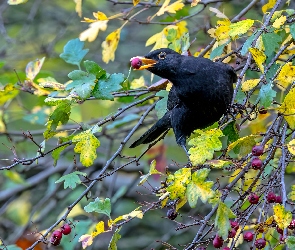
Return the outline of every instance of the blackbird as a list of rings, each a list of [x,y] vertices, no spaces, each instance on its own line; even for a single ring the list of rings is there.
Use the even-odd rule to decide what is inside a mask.
[[[138,70],[146,69],[158,76],[169,80],[173,85],[168,96],[167,107],[167,111],[164,116],[160,119],[136,141],[129,148],[133,148],[141,144],[146,144],[155,140],[164,133],[171,128],[173,129],[177,143],[184,149],[187,155],[186,140],[195,129],[201,129],[209,126],[220,119],[223,114],[225,114],[231,102],[233,94],[233,83],[237,81],[237,76],[233,68],[226,64],[219,62],[213,62],[208,59],[200,57],[186,56],[180,54],[168,48],[163,48],[152,51],[143,57],[139,57],[143,64]]]

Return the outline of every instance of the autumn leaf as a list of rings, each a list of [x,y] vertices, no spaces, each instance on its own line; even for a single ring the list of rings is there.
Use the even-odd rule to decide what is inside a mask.
[[[217,25],[216,28],[212,28],[208,30],[208,34],[212,37],[217,39],[219,41],[229,38],[230,24],[231,24],[230,20],[226,19],[225,20],[221,20],[217,21]]]
[[[276,79],[282,87],[286,88],[295,81],[295,67],[294,65],[293,67],[291,62],[288,62],[282,67]]]
[[[227,207],[225,203],[221,202],[220,202],[218,206],[217,212],[215,220],[215,227],[219,228],[218,229],[218,235],[225,239],[228,237],[228,233],[231,227],[230,223],[230,219],[237,217],[235,215],[230,208]]]
[[[193,7],[197,5],[201,0],[192,0],[191,5],[191,7]]]
[[[213,7],[209,7],[209,11],[210,11],[216,14],[216,17],[223,18],[223,19],[227,19],[229,22],[229,18],[223,13],[217,9]]]
[[[91,234],[92,238],[93,238],[104,232],[105,232],[105,231],[104,227],[105,229],[104,223],[105,222],[101,221],[100,222],[96,224],[95,229]]]
[[[289,125],[291,129],[295,129],[295,88],[292,88],[289,92],[285,97],[284,101],[280,107],[279,106],[279,111],[283,114],[285,119]]]
[[[117,228],[110,241],[108,248],[108,250],[115,250],[119,249],[117,247],[117,241],[121,238],[121,234],[120,236],[119,232],[121,229],[122,228]]]
[[[175,12],[181,9],[184,7],[184,3],[183,5],[182,0],[178,0],[170,5],[169,6],[170,0],[165,0],[165,1],[162,6],[156,14],[157,16],[161,16],[162,15],[166,12],[171,13],[177,13]]]
[[[286,210],[284,206],[280,204],[277,204],[273,206],[274,214],[274,219],[276,222],[279,228],[283,229],[287,228],[292,220],[292,214],[291,212]]]
[[[91,235],[87,234],[84,235],[83,235],[79,238],[79,242],[82,242],[82,248],[85,249],[88,247],[86,246],[91,246],[93,242],[93,237]]]
[[[144,175],[143,175],[139,178],[141,178],[141,180],[138,185],[141,185],[146,182],[149,176],[154,174],[158,174],[162,175],[162,173],[157,170],[156,167],[156,162],[157,161],[153,160],[150,165],[150,169],[148,174]]]
[[[260,81],[260,79],[253,79],[245,81],[242,83],[241,90],[244,92],[250,91],[252,89],[257,86]]]
[[[168,186],[166,189],[170,194],[170,199],[173,200],[177,198],[184,198],[186,193],[186,187],[189,182],[190,182],[191,176],[191,169],[189,168],[183,168],[179,170],[178,170],[173,174],[175,175],[169,175],[167,179]]]
[[[276,0],[269,0],[269,2],[267,4],[263,5],[262,10],[264,14],[265,14],[267,10],[273,8],[276,3]]]
[[[133,0],[133,5],[136,6],[140,1],[141,0]]]
[[[263,52],[256,48],[250,48],[249,50],[252,55],[254,60],[262,73],[264,73],[264,68],[263,63],[264,63],[266,59],[266,56]]]
[[[278,18],[277,18],[273,24],[272,26],[277,29],[278,29],[285,23],[287,18],[285,17],[287,16],[282,16]]]
[[[97,38],[99,31],[104,31],[108,28],[107,27],[108,20],[100,20],[92,23],[90,23],[89,28],[84,31],[79,35],[79,39],[82,41],[86,41],[87,40],[90,42],[92,42]]]
[[[0,89],[0,105],[2,105],[7,101],[14,98],[14,97],[18,95],[19,91],[19,90],[14,87],[14,84],[10,83],[8,84],[7,85],[3,87],[5,88]]]
[[[232,143],[228,146],[227,152],[231,151],[233,148],[236,153],[239,152],[240,155],[244,156],[251,152],[254,145],[256,145],[256,141],[254,139],[258,137],[257,135],[248,135],[250,136],[243,137]]]
[[[76,2],[75,10],[78,14],[79,17],[83,16],[82,15],[82,0],[74,0],[75,4]]]
[[[197,136],[192,139],[188,142],[188,145],[193,146],[189,149],[190,159],[193,165],[203,164],[206,160],[211,160],[213,157],[214,151],[219,150],[222,148],[222,144],[219,138],[220,137],[224,135],[220,129],[212,129],[210,130],[205,131],[199,130],[195,130],[195,132],[200,135],[198,136]]]
[[[27,79],[31,80],[33,81],[36,76],[40,71],[45,60],[45,58],[44,56],[41,60],[37,59],[34,61],[29,62],[26,67],[26,75]]]
[[[132,82],[130,84],[130,89],[136,89],[140,88],[145,87],[145,81],[143,76],[140,76],[142,77],[132,80]]]
[[[197,171],[192,174],[191,179],[191,180],[187,186],[186,195],[187,195],[187,199],[189,203],[190,207],[195,208],[198,200],[199,197],[203,203],[206,203],[208,199],[212,198],[214,195],[214,191],[211,189],[214,183],[211,181],[205,181],[210,171],[210,169],[206,169],[206,168]]]
[[[245,34],[250,28],[254,24],[254,20],[248,19],[240,21],[239,22],[230,24],[230,28],[229,35],[233,38],[234,38],[239,35]]]
[[[17,5],[22,4],[28,2],[28,0],[7,0],[7,4],[12,5]]]
[[[291,185],[291,190],[289,194],[288,195],[288,199],[293,200],[291,201],[295,201],[295,185]]]
[[[114,61],[115,57],[115,52],[117,48],[120,38],[121,27],[111,33],[107,36],[105,41],[102,44],[102,60],[106,63],[108,63],[110,61]]]

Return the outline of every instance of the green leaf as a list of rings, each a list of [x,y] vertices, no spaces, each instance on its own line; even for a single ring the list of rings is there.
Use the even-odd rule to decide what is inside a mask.
[[[98,79],[105,75],[106,75],[106,71],[103,69],[96,63],[92,61],[86,60],[85,62],[84,60],[84,65],[88,73],[92,74],[96,76],[96,79]]]
[[[246,54],[251,46],[253,41],[254,41],[255,37],[255,33],[253,33],[246,41],[243,45],[242,49],[241,50],[241,55],[244,55],[242,56],[246,55]]]
[[[167,104],[168,96],[169,92],[165,90],[162,90],[158,92],[157,91],[156,96],[162,97],[156,104],[155,108],[157,115],[159,119],[162,118],[167,111]]]
[[[79,38],[75,38],[77,39],[70,40],[64,47],[63,52],[60,56],[64,61],[70,64],[77,65],[80,69],[80,64],[85,55],[88,53],[89,49],[84,49],[83,51],[84,43],[85,42],[80,41]]]
[[[293,236],[288,236],[286,240],[285,241],[287,245],[288,249],[295,249],[295,237]]]
[[[72,189],[76,188],[77,183],[78,184],[81,184],[81,181],[78,175],[83,175],[84,177],[87,176],[86,173],[81,172],[79,171],[75,171],[75,172],[65,175],[58,179],[55,183],[59,183],[64,181],[64,189],[68,188],[68,187]]]
[[[256,143],[255,138],[259,137],[256,135],[251,135],[244,137],[240,138],[236,141],[232,143],[228,146],[227,152],[231,151],[233,148],[235,153],[239,153],[241,156],[245,156],[246,155],[252,151],[252,147],[257,144]]]
[[[68,122],[71,111],[71,104],[69,101],[65,101],[61,103],[60,103],[52,113],[49,117],[49,121],[52,121],[51,128],[51,129],[55,130],[59,124],[65,124]]]
[[[136,114],[129,114],[124,117],[125,118],[119,119],[106,126],[107,129],[111,129],[118,128],[124,125],[128,124],[133,121],[139,119],[140,116]]]
[[[117,250],[117,244],[118,240],[121,238],[121,234],[120,236],[119,232],[121,229],[122,228],[117,228],[113,236],[112,237],[108,247],[108,250]]]
[[[215,220],[215,227],[219,228],[218,229],[218,235],[225,239],[228,237],[228,232],[231,228],[230,221],[230,219],[237,217],[235,215],[230,208],[229,208],[222,202],[220,202],[218,206],[217,212]]]
[[[229,39],[227,42],[215,48],[210,54],[210,58],[211,60],[215,58],[216,57],[220,56],[221,55],[223,51],[225,46],[231,41]]]
[[[293,200],[291,201],[295,201],[295,185],[292,185],[291,187],[291,191],[288,195],[288,199]]]
[[[3,61],[0,61],[0,68],[2,68],[5,64],[7,62]]]
[[[174,28],[168,30],[168,34],[166,35],[166,39],[170,42],[174,41],[176,39],[177,33],[176,29],[172,29]]]
[[[284,206],[280,204],[277,204],[273,206],[274,215],[274,219],[276,222],[279,228],[283,229],[287,228],[292,220],[292,214],[291,212],[286,210]]]
[[[276,96],[276,91],[273,90],[273,85],[272,83],[268,83],[261,86],[260,91],[258,97],[259,103],[260,101],[261,106],[264,106],[264,108],[268,108],[271,104],[273,100]]]
[[[73,80],[73,81],[66,86],[66,90],[70,90],[73,89],[78,95],[80,97],[83,99],[85,99],[89,97],[96,83],[96,76],[90,73],[85,72],[80,70],[75,70],[68,74],[68,77]]]
[[[111,203],[109,198],[104,199],[100,199],[97,197],[94,202],[90,202],[87,206],[84,207],[84,209],[87,213],[94,212],[101,213],[107,215],[110,219],[111,207]]]
[[[231,142],[233,142],[239,139],[239,136],[238,131],[235,124],[235,121],[233,121],[228,124],[227,125],[222,131],[224,135],[228,137],[228,141]]]
[[[196,207],[197,202],[199,197],[203,203],[206,203],[208,199],[212,198],[215,194],[213,190],[211,189],[214,183],[210,181],[205,182],[206,179],[210,171],[211,170],[206,168],[197,171],[192,174],[192,179],[188,185],[187,184],[187,188],[186,193],[189,204],[192,208]]]
[[[272,79],[280,67],[280,65],[275,63],[274,63],[267,72],[266,75],[266,77],[267,83],[271,83],[272,81]]]
[[[186,188],[187,184],[191,181],[191,169],[189,168],[183,168],[178,170],[173,174],[175,175],[169,175],[167,179],[168,186],[166,190],[170,193],[170,199],[173,200],[177,198],[184,198],[186,195]]]
[[[282,37],[281,37],[275,33],[266,33],[262,35],[262,38],[263,44],[265,48],[265,53],[269,58],[276,50],[276,49],[280,47],[280,44],[282,40]]]
[[[220,129],[211,129],[206,131],[198,130],[200,129],[194,131],[200,136],[197,136],[192,139],[188,142],[188,145],[193,146],[189,149],[190,159],[193,165],[203,164],[206,160],[209,160],[213,158],[214,151],[219,150],[221,150],[222,146],[222,143],[219,138],[220,137],[224,135]]]
[[[115,74],[117,73],[110,75],[110,77],[106,79],[102,80],[99,80],[97,84],[94,89],[93,94],[96,98],[104,100],[114,100],[114,98],[112,94],[110,93],[119,90],[122,88],[121,84],[123,83],[124,79],[124,75],[121,73]]]
[[[2,89],[0,89],[0,105],[2,105],[7,101],[14,98],[14,97],[18,95],[19,91],[20,90],[17,90],[14,86],[14,84],[10,83],[9,83]]]
[[[87,130],[79,134],[74,136],[72,140],[73,143],[76,143],[74,150],[76,153],[80,153],[80,161],[83,165],[84,166],[88,167],[92,165],[94,161],[97,157],[96,150],[100,145],[100,141],[94,136],[91,130]]]
[[[293,39],[295,39],[295,24],[294,22],[291,26],[290,24],[290,32],[292,36]]]
[[[56,166],[57,164],[57,162],[59,158],[61,153],[65,148],[69,146],[70,145],[63,145],[65,146],[61,146],[54,150],[51,155],[52,155],[52,157],[54,160],[53,166]]]

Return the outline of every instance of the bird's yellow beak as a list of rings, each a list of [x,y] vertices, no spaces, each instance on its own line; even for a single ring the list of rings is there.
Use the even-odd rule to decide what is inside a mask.
[[[135,58],[137,58],[141,60],[144,65],[140,66],[141,67],[136,70],[142,70],[147,69],[151,67],[158,62],[152,59],[150,59],[143,57],[138,57],[140,56],[131,58],[131,60],[129,61],[131,61]]]

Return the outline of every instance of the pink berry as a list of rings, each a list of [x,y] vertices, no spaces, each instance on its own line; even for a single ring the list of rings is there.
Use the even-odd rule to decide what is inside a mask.
[[[229,247],[225,247],[221,250],[230,250],[230,248]]]
[[[295,228],[295,219],[293,219],[288,227],[289,229],[294,230]]]
[[[236,234],[236,230],[235,229],[231,229],[233,230],[229,231],[228,236],[228,238],[234,238]]]
[[[230,221],[231,227],[232,228],[236,230],[236,232],[239,228],[239,223],[235,221]]]
[[[60,243],[62,236],[62,232],[58,230],[55,230],[52,234],[50,238],[50,240],[51,244],[55,246],[60,244]]]
[[[283,234],[283,229],[279,228],[280,227],[276,226],[276,230],[279,234]]]
[[[250,242],[253,240],[253,233],[251,232],[245,232],[243,236],[245,241]]]
[[[260,145],[257,145],[253,147],[252,150],[252,155],[255,156],[259,156],[263,154],[263,152],[264,148]]]
[[[249,195],[248,199],[251,204],[257,204],[259,200],[259,196],[253,193]]]
[[[61,230],[62,234],[66,235],[70,234],[72,229],[71,228],[69,225],[70,224],[64,224],[61,228]]]
[[[280,237],[280,241],[283,242],[285,241],[286,237],[284,237],[281,233]]]
[[[252,168],[255,170],[261,169],[262,165],[262,163],[261,159],[260,159],[257,157],[253,159],[251,163]]]
[[[217,235],[216,235],[214,239],[213,240],[213,246],[216,248],[221,248],[222,246],[224,241],[223,241],[222,237],[221,237]]]
[[[275,204],[276,203],[282,204],[282,197],[280,196],[276,196]]]
[[[195,250],[206,250],[206,248],[204,247],[199,247]]]
[[[134,69],[138,69],[142,66],[142,62],[141,59],[137,58],[133,58],[131,61],[131,65]]]
[[[256,247],[256,248],[261,249],[262,249],[266,246],[266,242],[265,239],[261,238],[259,239],[257,239],[254,244]]]
[[[270,203],[274,203],[276,200],[276,196],[273,192],[269,192],[267,196],[267,201]]]

